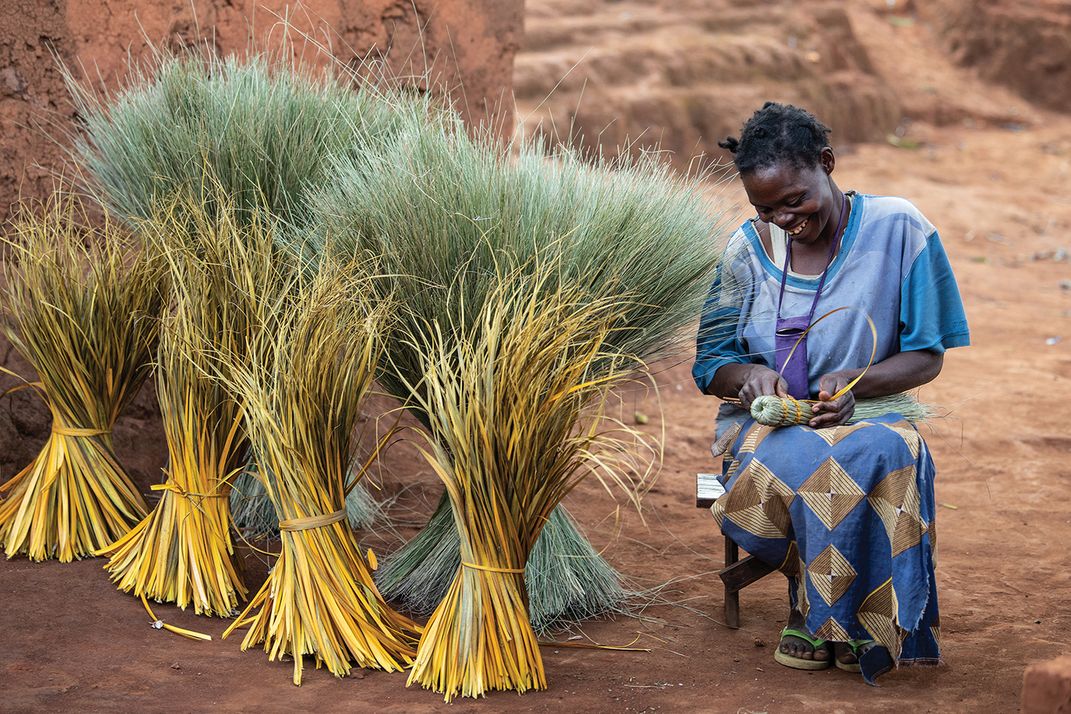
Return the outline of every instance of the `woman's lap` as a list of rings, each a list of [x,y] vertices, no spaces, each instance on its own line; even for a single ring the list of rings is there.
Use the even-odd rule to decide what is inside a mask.
[[[886,646],[893,661],[937,662],[939,629],[934,574],[934,468],[924,442],[912,425],[894,414],[848,426],[817,430],[803,426],[775,429],[750,422],[745,424],[726,456],[723,479],[728,491],[711,509],[724,533],[750,553],[778,567],[795,582],[791,599],[806,616],[807,628],[816,636],[831,640],[874,639]],[[866,675],[870,680],[886,667],[876,654]]]

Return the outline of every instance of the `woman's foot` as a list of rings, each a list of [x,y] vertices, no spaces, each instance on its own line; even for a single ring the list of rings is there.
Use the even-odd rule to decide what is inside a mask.
[[[830,666],[832,654],[829,644],[820,638],[815,638],[808,635],[805,626],[805,620],[802,614],[793,609],[790,613],[788,624],[783,631],[778,649],[775,653],[775,660],[779,663],[792,668],[811,670],[823,669]]]
[[[859,658],[862,654],[875,644],[873,640],[854,640],[849,642],[839,642],[833,643],[833,648],[835,661],[837,668],[851,672],[860,672]]]

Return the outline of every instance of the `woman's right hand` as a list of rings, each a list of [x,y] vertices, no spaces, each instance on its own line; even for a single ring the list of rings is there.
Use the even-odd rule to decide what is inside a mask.
[[[738,394],[741,405],[746,409],[750,409],[751,404],[757,397],[771,395],[781,397],[789,397],[787,382],[775,371],[763,365],[750,365]]]

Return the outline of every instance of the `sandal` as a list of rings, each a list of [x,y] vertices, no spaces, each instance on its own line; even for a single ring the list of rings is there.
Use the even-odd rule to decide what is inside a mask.
[[[857,661],[853,663],[844,663],[834,654],[834,662],[836,667],[844,671],[859,673],[862,669],[859,660],[864,652],[868,650],[876,642],[871,639],[861,639],[859,640],[850,640],[845,643]]]
[[[796,657],[780,651],[780,643],[774,654],[774,658],[777,663],[795,669],[813,671],[825,669],[831,667],[832,652],[830,658],[825,660],[807,659]],[[782,641],[786,636],[799,639],[811,645],[815,653],[819,648],[826,647],[827,641],[820,638],[816,638],[803,631],[787,627],[782,630],[781,637]]]

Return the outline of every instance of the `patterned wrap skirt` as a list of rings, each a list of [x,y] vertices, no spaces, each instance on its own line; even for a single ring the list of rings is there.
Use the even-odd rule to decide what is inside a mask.
[[[802,426],[775,428],[748,421],[743,425],[724,459],[722,480],[727,491],[711,509],[723,533],[752,555],[780,569],[790,580],[790,602],[805,615],[806,628],[813,636],[833,641],[874,639],[878,644],[859,658],[865,680],[872,684],[879,675],[900,664],[936,664],[939,660],[939,619],[934,569],[936,544],[934,489],[935,469],[925,443],[913,425],[898,415],[887,415],[850,425],[819,429]]]

